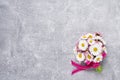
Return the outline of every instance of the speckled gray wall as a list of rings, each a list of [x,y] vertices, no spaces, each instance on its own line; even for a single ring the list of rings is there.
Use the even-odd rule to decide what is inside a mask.
[[[89,80],[119,80],[120,78],[119,73],[120,75],[120,0],[0,0],[0,80]],[[103,35],[107,43],[108,55],[103,64],[104,69],[102,73],[97,73],[93,71],[83,71],[71,76],[71,72],[73,68],[70,63],[70,59],[74,59],[73,48],[75,45],[76,40],[80,37],[80,35],[88,32],[101,32]]]

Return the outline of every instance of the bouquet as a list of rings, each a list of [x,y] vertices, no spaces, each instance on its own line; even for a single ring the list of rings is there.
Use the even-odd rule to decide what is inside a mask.
[[[79,40],[78,40],[74,49],[74,53],[76,58],[76,61],[72,61],[71,59],[71,64],[75,67],[77,68],[71,72],[73,73],[71,74],[75,74],[75,73],[80,71],[85,70],[92,68],[96,70],[97,72],[101,72],[102,70],[101,62],[103,61],[106,56],[107,53],[106,46],[105,47],[106,43],[103,39],[101,34],[99,33],[93,33],[95,34],[87,33],[89,34],[82,35]]]

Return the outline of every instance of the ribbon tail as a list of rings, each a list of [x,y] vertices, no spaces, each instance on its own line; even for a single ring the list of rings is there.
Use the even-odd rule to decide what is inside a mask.
[[[75,62],[71,60],[71,64],[75,67],[76,67],[76,69],[72,71],[72,75],[80,71],[85,70],[91,67],[89,66],[82,66],[79,64],[78,64]]]
[[[72,75],[73,75],[78,72],[86,69],[78,69],[80,68],[73,70],[71,74]]]

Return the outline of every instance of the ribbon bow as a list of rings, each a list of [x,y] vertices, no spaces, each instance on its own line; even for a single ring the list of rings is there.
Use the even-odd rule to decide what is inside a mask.
[[[75,67],[77,68],[72,71],[72,75],[80,71],[85,70],[92,68],[96,69],[97,68],[100,66],[100,63],[96,63],[92,62],[88,65],[86,65],[84,66],[77,63],[71,60],[71,64]],[[102,53],[103,59],[106,57],[106,53],[104,52]]]
[[[90,68],[96,68],[101,65],[99,64],[101,63],[96,63],[92,62],[88,65],[84,66],[77,63],[71,60],[71,64],[75,67],[77,68],[72,71],[72,75],[80,71],[89,69]]]

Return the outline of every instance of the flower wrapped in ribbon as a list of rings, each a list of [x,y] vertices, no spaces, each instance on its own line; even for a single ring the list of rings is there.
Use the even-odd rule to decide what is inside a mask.
[[[74,53],[76,58],[76,62],[71,60],[71,64],[75,67],[77,68],[71,72],[73,73],[71,74],[75,74],[75,73],[80,71],[85,70],[92,68],[94,68],[97,72],[101,72],[102,70],[102,68],[101,63],[106,56],[107,53],[106,46],[105,47],[106,43],[103,39],[101,34],[99,33],[95,33],[93,34],[89,33],[87,34],[86,34],[82,36],[81,37],[77,43],[74,49]]]

